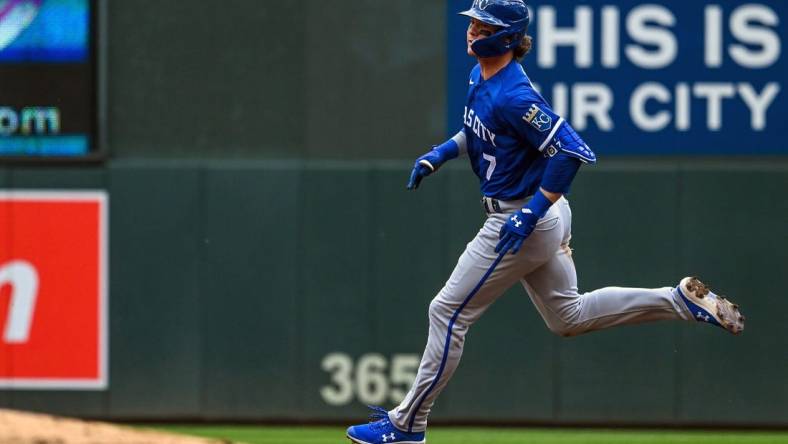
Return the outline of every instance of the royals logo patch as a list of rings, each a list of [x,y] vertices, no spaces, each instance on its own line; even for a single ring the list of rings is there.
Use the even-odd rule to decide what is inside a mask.
[[[530,108],[527,114],[522,119],[529,123],[535,128],[541,132],[549,131],[552,127],[552,117],[539,108],[535,103]]]

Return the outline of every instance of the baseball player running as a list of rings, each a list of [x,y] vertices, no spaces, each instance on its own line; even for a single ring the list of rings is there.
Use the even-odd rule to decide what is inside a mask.
[[[682,279],[677,286],[651,289],[608,287],[579,295],[576,273],[569,246],[572,216],[569,203],[564,197],[581,165],[596,163],[596,156],[564,119],[554,113],[548,104],[534,88],[519,61],[530,51],[531,38],[526,34],[530,19],[524,0],[475,0],[469,10],[459,13],[471,18],[467,33],[467,53],[479,61],[471,73],[461,132],[417,159],[407,187],[412,190],[449,160],[467,155],[474,173],[479,177],[487,219],[476,236],[467,245],[448,281],[429,305],[429,337],[414,384],[401,404],[391,411],[373,406],[372,422],[347,428],[347,437],[357,444],[425,444],[427,420],[433,404],[457,368],[468,329],[498,297],[519,280],[551,331],[562,336],[572,336],[616,326],[664,320],[698,321],[713,324],[737,335],[743,330],[744,320],[737,306],[712,292],[694,276]]]

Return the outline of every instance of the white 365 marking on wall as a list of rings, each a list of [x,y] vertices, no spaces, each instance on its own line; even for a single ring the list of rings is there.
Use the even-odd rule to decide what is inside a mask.
[[[420,361],[419,355],[413,354],[397,354],[388,359],[379,353],[371,353],[360,356],[356,362],[346,353],[330,353],[324,357],[321,363],[321,368],[331,375],[331,384],[321,387],[320,392],[323,401],[332,406],[340,406],[349,404],[355,399],[365,404],[380,404],[389,401],[395,403],[399,403],[403,400],[415,379]]]
[[[0,266],[0,287],[10,283],[12,289],[8,317],[2,341],[10,344],[27,342],[32,324],[39,283],[38,273],[33,265],[25,261],[17,260]]]

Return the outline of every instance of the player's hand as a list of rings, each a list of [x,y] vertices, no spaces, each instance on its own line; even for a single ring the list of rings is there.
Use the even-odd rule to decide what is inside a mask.
[[[446,162],[459,156],[459,146],[455,138],[453,138],[440,145],[435,146],[428,152],[417,159],[411,173],[407,187],[410,191],[418,188],[423,178],[435,172]]]
[[[410,177],[409,181],[407,185],[407,189],[414,190],[418,188],[423,178],[429,175],[434,171],[427,166],[417,162],[412,171]]]
[[[418,188],[423,178],[428,176],[437,170],[446,160],[439,150],[434,149],[416,159],[407,187],[410,190],[414,190]]]
[[[518,253],[524,241],[533,231],[538,221],[538,216],[526,208],[511,215],[501,229],[499,236],[499,242],[495,249],[495,253],[507,254],[508,251],[514,254]]]

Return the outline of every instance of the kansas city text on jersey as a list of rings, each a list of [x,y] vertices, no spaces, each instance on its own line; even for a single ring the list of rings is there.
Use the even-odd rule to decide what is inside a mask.
[[[464,124],[473,131],[475,135],[484,141],[489,142],[496,148],[495,139],[496,135],[488,129],[478,117],[473,109],[469,109],[466,105],[464,112]]]

